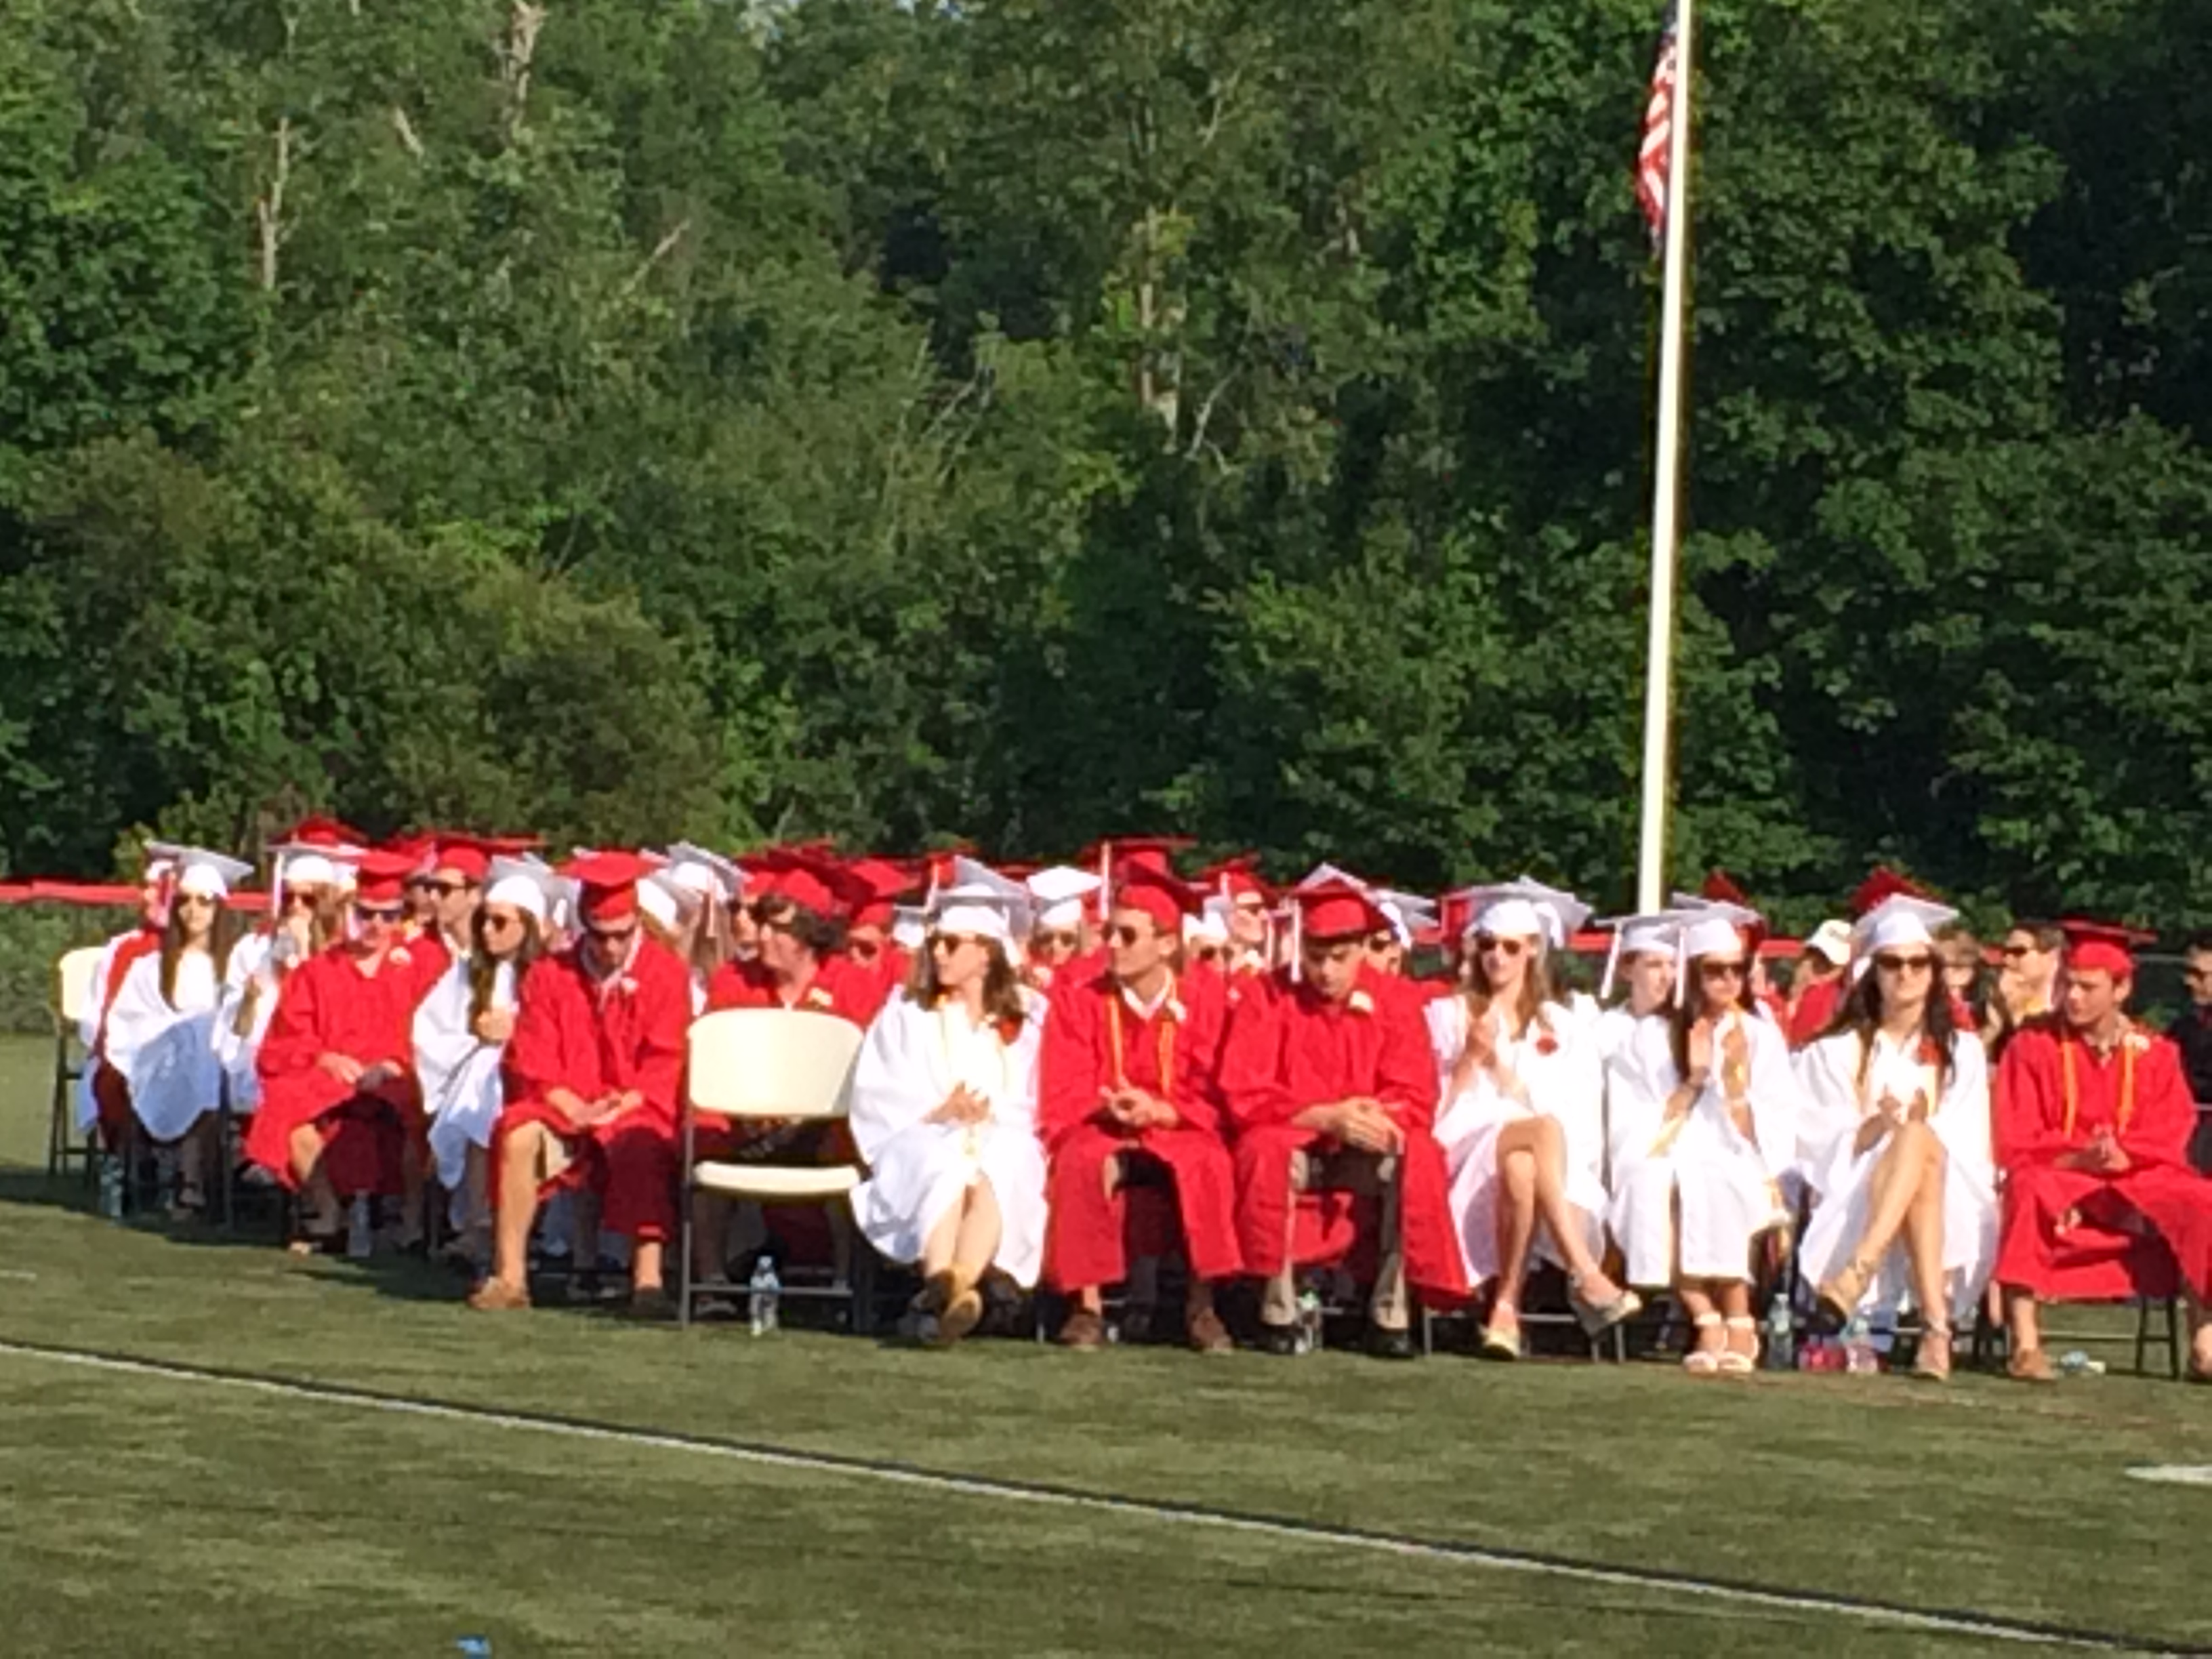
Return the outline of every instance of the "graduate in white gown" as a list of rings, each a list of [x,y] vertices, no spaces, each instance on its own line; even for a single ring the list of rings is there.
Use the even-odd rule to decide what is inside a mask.
[[[173,896],[159,949],[132,960],[115,989],[105,1025],[103,1058],[126,1089],[137,1139],[179,1148],[174,1213],[204,1212],[207,1178],[219,1153],[212,1134],[222,1097],[222,1073],[214,1046],[223,974],[234,935],[226,906],[231,883],[248,876],[251,866],[219,854],[196,849],[179,849]]]
[[[1612,996],[1616,982],[1626,988],[1623,1000],[1605,1007],[1590,1025],[1590,1036],[1602,1066],[1626,1049],[1638,1029],[1646,1021],[1664,1020],[1672,1008],[1675,986],[1675,949],[1682,921],[1679,913],[1669,911],[1623,918],[1602,925],[1613,931],[1613,941],[1599,995],[1601,1001]]]
[[[1681,933],[1679,1006],[1667,1023],[1645,1021],[1608,1066],[1613,1231],[1625,1251],[1630,1283],[1648,1289],[1672,1284],[1697,1334],[1684,1367],[1697,1374],[1747,1372],[1757,1365],[1758,1328],[1751,1310],[1752,1249],[1756,1237],[1788,1218],[1778,1183],[1796,1160],[1798,1097],[1786,1042],[1778,1027],[1751,1007],[1747,944],[1735,915],[1709,909],[1688,921]]]
[[[1980,1297],[1993,1266],[1998,1237],[1987,1060],[1975,1033],[1957,1029],[1934,933],[1956,913],[1912,896],[1894,896],[1862,919],[1854,943],[1863,973],[1845,998],[1832,1033],[1802,1049],[1796,1063],[1807,1104],[1799,1137],[1808,1182],[1817,1200],[1801,1249],[1800,1267],[1833,1316],[1895,1312],[1909,1299],[1926,1325],[1912,1374],[1940,1382],[1949,1376],[1954,1321],[1966,1317]]]
[[[1595,1334],[1636,1313],[1641,1301],[1604,1273],[1603,1073],[1586,1024],[1552,995],[1547,964],[1547,905],[1561,896],[1542,889],[1534,897],[1509,886],[1476,891],[1462,990],[1428,1005],[1427,1018],[1441,1081],[1436,1133],[1450,1172],[1449,1203],[1470,1285],[1497,1284],[1480,1344],[1485,1357],[1512,1360],[1522,1353],[1519,1307],[1522,1279],[1533,1252],[1567,1269],[1571,1304],[1586,1330]]]
[[[557,878],[544,865],[524,859],[492,859],[483,898],[471,925],[471,938],[417,1009],[412,1024],[416,1066],[428,1120],[428,1139],[438,1179],[453,1198],[451,1212],[464,1255],[489,1265],[491,1221],[488,1193],[489,1151],[503,1102],[501,1065],[514,1023],[521,975],[544,951],[545,922]]]
[[[932,902],[927,943],[908,987],[895,994],[871,1024],[855,1066],[849,1121],[870,1176],[852,1194],[854,1218],[872,1245],[890,1261],[920,1264],[926,1285],[915,1310],[915,1331],[935,1345],[953,1343],[973,1329],[984,1310],[979,1285],[994,1270],[1026,1288],[1038,1276],[1046,1229],[1046,1163],[1035,1125],[1037,1060],[1047,1001],[1023,984],[1010,953],[1024,890],[965,866],[969,875]]]

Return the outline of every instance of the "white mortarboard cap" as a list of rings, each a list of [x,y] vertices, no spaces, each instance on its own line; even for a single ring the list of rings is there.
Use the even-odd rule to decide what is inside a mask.
[[[1041,870],[1027,877],[1023,884],[1034,902],[1032,927],[1061,931],[1079,927],[1085,898],[1099,890],[1103,884],[1095,872],[1063,866]]]
[[[1935,930],[1956,919],[1959,912],[1937,902],[1899,893],[1882,901],[1860,920],[1856,933],[1861,955],[1870,955],[1876,951],[1904,945],[1933,944]]]
[[[189,894],[219,900],[228,898],[233,884],[242,882],[252,874],[252,866],[239,860],[206,849],[188,848],[176,849],[176,890],[180,894]]]
[[[1569,892],[1539,881],[1523,872],[1512,885],[1556,918],[1559,931],[1552,941],[1555,949],[1565,949],[1574,933],[1583,928],[1593,914],[1592,908]]]
[[[720,902],[727,902],[738,897],[744,885],[744,873],[733,860],[687,842],[679,842],[668,847],[665,853],[672,878],[681,888],[702,894],[712,893]]]
[[[921,907],[900,905],[894,908],[894,919],[890,936],[893,943],[909,952],[920,950],[927,941],[928,929],[927,912]]]
[[[688,902],[696,904],[696,895],[688,895],[670,879],[666,872],[656,872],[640,880],[636,885],[638,903],[643,913],[665,928],[673,930],[680,926]]]
[[[950,883],[932,891],[927,908],[928,924],[932,931],[992,939],[1012,946],[1018,928],[1024,926],[1031,894],[1023,884],[962,854],[953,859]]]
[[[1335,882],[1344,882],[1364,891],[1371,890],[1370,884],[1361,878],[1330,863],[1325,862],[1319,865],[1296,884],[1296,890],[1304,890]]]
[[[549,867],[536,860],[495,857],[489,863],[484,901],[487,904],[510,907],[528,913],[542,925],[546,921],[550,907],[551,888],[557,879]]]
[[[1613,939],[1598,994],[1600,1001],[1609,999],[1615,983],[1620,962],[1626,955],[1656,953],[1673,954],[1685,919],[1680,913],[1670,910],[1607,920],[1597,924],[1612,931]]]
[[[1685,919],[1678,955],[1684,963],[1711,955],[1744,953],[1744,941],[1741,929],[1744,924],[1728,911],[1741,913],[1741,906],[1714,906]]]
[[[1449,896],[1466,903],[1468,919],[1462,937],[1483,934],[1542,938],[1553,950],[1562,949],[1590,915],[1589,908],[1570,894],[1524,877],[1510,882],[1470,887]]]
[[[1402,949],[1413,950],[1414,931],[1435,921],[1435,906],[1425,896],[1384,889],[1374,889],[1371,894]]]
[[[1806,952],[1820,955],[1835,967],[1843,967],[1848,963],[1853,953],[1853,932],[1850,924],[1839,919],[1832,918],[1822,921],[1806,941]]]
[[[149,841],[144,844],[142,854],[143,863],[142,880],[151,881],[174,874],[185,855],[192,850],[179,844],[161,841]]]
[[[1226,918],[1208,903],[1197,914],[1185,915],[1182,920],[1182,938],[1186,945],[1204,942],[1226,945],[1230,936]]]

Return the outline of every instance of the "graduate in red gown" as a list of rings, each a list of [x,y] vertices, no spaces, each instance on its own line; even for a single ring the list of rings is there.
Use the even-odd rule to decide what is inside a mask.
[[[1445,1162],[1432,1132],[1439,1084],[1415,985],[1378,975],[1364,963],[1366,940],[1387,924],[1363,889],[1334,879],[1295,893],[1300,937],[1292,966],[1278,973],[1264,994],[1249,994],[1231,1015],[1218,1084],[1235,1129],[1240,1243],[1247,1271],[1267,1279],[1261,1311],[1264,1345],[1273,1352],[1294,1352],[1295,1264],[1344,1255],[1358,1212],[1343,1202],[1345,1192],[1380,1199],[1372,1238],[1378,1267],[1370,1307],[1370,1351],[1393,1359],[1413,1358],[1407,1285],[1433,1302],[1462,1302],[1469,1293],[1449,1206]],[[1325,1226],[1320,1240],[1304,1238],[1295,1224],[1318,1190]]]
[[[1094,1350],[1104,1343],[1102,1288],[1130,1279],[1131,1318],[1148,1323],[1157,1285],[1132,1276],[1127,1258],[1126,1182],[1139,1167],[1171,1177],[1190,1275],[1185,1335],[1200,1352],[1229,1352],[1234,1344],[1214,1309],[1214,1285],[1242,1271],[1235,1222],[1235,1176],[1212,1083],[1226,1012],[1218,975],[1202,980],[1177,975],[1173,966],[1183,918],[1197,896],[1174,877],[1138,868],[1125,878],[1112,899],[1107,933],[1108,966],[1056,986],[1040,1059],[1039,1132],[1050,1158],[1045,1273],[1075,1304],[1059,1336],[1065,1346]]]
[[[565,871],[578,884],[579,936],[568,948],[535,961],[525,975],[505,1063],[507,1103],[495,1130],[490,1156],[495,1224],[494,1270],[470,1297],[471,1306],[487,1311],[529,1307],[526,1276],[529,1237],[540,1200],[561,1187],[587,1188],[601,1202],[600,1225],[632,1239],[632,1312],[650,1317],[673,1312],[665,1280],[665,1247],[675,1231],[681,1078],[691,1016],[689,969],[678,957],[643,934],[636,889],[648,866],[634,854],[601,852]]]
[[[2171,1293],[2176,1276],[2189,1299],[2194,1337],[2191,1376],[2212,1382],[2212,1329],[2204,1315],[2212,1293],[2212,1181],[2194,1172],[2185,1159],[2196,1115],[2177,1048],[2169,1039],[2136,1025],[2124,1012],[2135,969],[2124,931],[2069,922],[2066,978],[2057,1016],[2021,1030],[2006,1048],[1996,1084],[1995,1153],[2004,1176],[2002,1230],[1995,1278],[2003,1290],[2012,1338],[2011,1375],[2026,1381],[2050,1381],[2054,1369],[2040,1345],[2039,1299],[2106,1299]]]
[[[447,969],[449,956],[435,935],[404,939],[405,883],[420,860],[391,853],[372,853],[362,859],[350,916],[349,935],[298,967],[288,977],[256,1061],[263,1098],[245,1137],[246,1155],[304,1198],[301,1245],[309,1248],[336,1232],[337,1200],[357,1195],[399,1196],[407,1189],[408,1158],[422,1151],[426,1127],[413,1055],[412,1023],[417,1006]]]

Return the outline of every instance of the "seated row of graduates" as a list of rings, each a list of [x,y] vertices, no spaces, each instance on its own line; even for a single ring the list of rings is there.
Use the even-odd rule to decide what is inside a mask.
[[[212,1066],[228,1070],[250,1158],[301,1193],[309,1234],[331,1231],[342,1198],[386,1194],[418,1218],[425,1158],[493,1238],[475,1307],[526,1307],[527,1248],[539,1201],[558,1189],[588,1195],[600,1225],[630,1240],[634,1305],[665,1308],[666,1248],[675,1238],[685,1035],[700,1012],[740,1006],[803,1008],[865,1027],[847,1127],[750,1131],[698,1115],[699,1156],[842,1160],[846,1127],[868,1170],[852,1215],[873,1249],[923,1273],[914,1328],[942,1345],[975,1328],[988,1277],[1051,1284],[1070,1298],[1062,1343],[1103,1344],[1102,1291],[1130,1279],[1133,1202],[1139,1267],[1177,1245],[1188,1267],[1188,1339],[1203,1352],[1231,1347],[1212,1293],[1239,1273],[1261,1279],[1262,1346],[1294,1348],[1297,1270],[1353,1256],[1368,1265],[1370,1351],[1406,1358],[1415,1299],[1441,1308],[1487,1291],[1482,1352],[1519,1355],[1521,1285],[1537,1257],[1564,1267],[1574,1313],[1594,1333],[1638,1310],[1638,1289],[1671,1291],[1690,1319],[1689,1371],[1747,1372],[1759,1357],[1750,1293],[1756,1241],[1809,1205],[1800,1265],[1838,1316],[1917,1307],[1928,1328],[1917,1370],[1948,1375],[1952,1332],[1996,1274],[2014,1305],[2016,1371],[2041,1376],[2035,1301],[2139,1289],[2142,1239],[2160,1237],[2197,1310],[2212,1283],[2212,1193],[2181,1158],[2193,1115],[2172,1046],[2124,1018],[2131,963],[2108,930],[2086,930],[2074,948],[2067,1013],[2013,1040],[1994,1125],[1990,1064],[1939,988],[1933,933],[1951,914],[1917,893],[1894,893],[1858,920],[1856,979],[1832,1035],[1795,1054],[1749,989],[1751,912],[1694,901],[1620,928],[1626,1000],[1610,1009],[1554,994],[1548,963],[1586,912],[1560,892],[1526,880],[1463,893],[1458,978],[1432,984],[1398,974],[1397,896],[1331,870],[1290,893],[1279,939],[1272,896],[1247,870],[1223,877],[1205,961],[1185,949],[1205,896],[1145,847],[1107,858],[1105,878],[1063,869],[1018,883],[963,858],[940,872],[911,960],[885,937],[869,884],[835,859],[799,851],[734,865],[690,848],[653,866],[633,854],[592,854],[556,872],[460,838],[398,854],[303,845],[289,849],[276,923],[215,963],[213,914],[240,866],[174,848],[158,940],[122,941],[106,971],[93,1093],[103,1124],[134,1115],[155,1139],[187,1139]],[[700,1198],[701,1273],[720,1278],[726,1217]],[[1140,1168],[1167,1179],[1164,1217],[1128,1183]]]

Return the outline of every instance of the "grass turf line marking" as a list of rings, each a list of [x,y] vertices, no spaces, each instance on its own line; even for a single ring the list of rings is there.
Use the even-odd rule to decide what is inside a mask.
[[[2148,1482],[2164,1484],[2212,1486],[2212,1465],[2147,1465],[2129,1467],[2124,1472],[2130,1477]]]
[[[788,1471],[841,1474],[959,1495],[1035,1504],[1220,1529],[1304,1544],[1334,1544],[1398,1557],[1717,1601],[1787,1613],[1841,1616],[1893,1628],[1994,1641],[2125,1653],[2202,1654],[2205,1648],[1965,1611],[1936,1611],[1832,1593],[1780,1589],[1513,1550],[1109,1494],[1008,1479],[952,1474],[884,1460],[813,1452],[546,1414],[519,1413],[325,1383],[58,1346],[0,1340],[0,1354],[102,1371],[223,1387],[278,1397],[715,1457]]]

